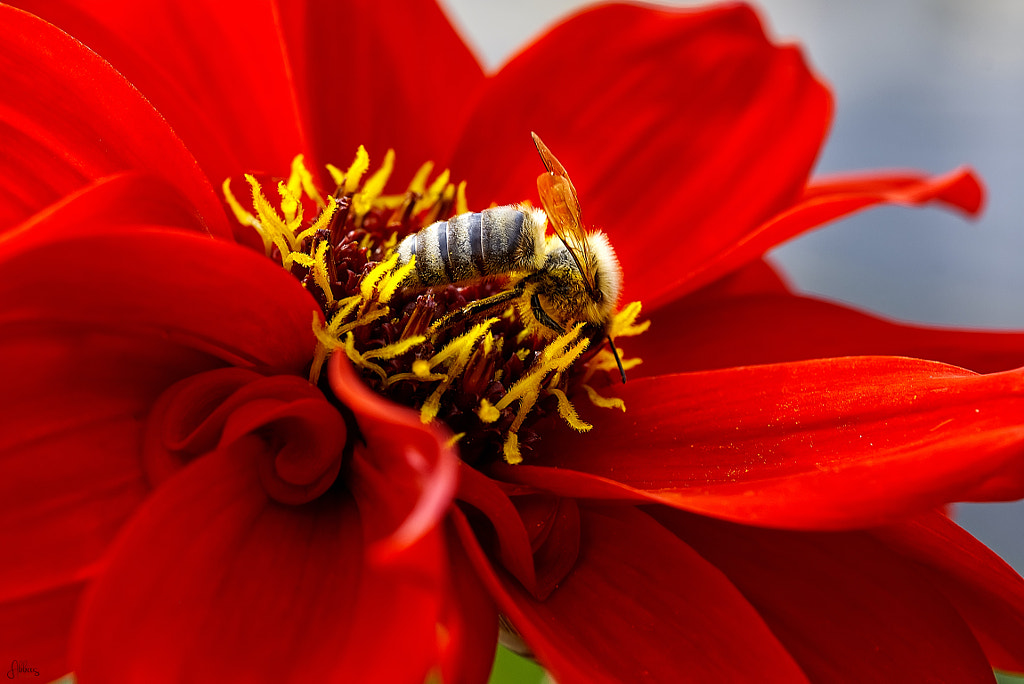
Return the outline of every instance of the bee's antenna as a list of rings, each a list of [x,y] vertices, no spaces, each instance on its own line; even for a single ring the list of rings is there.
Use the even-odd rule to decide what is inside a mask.
[[[606,336],[612,353],[616,361],[620,374],[623,384],[627,383],[626,382],[626,377],[624,369],[620,358],[616,348],[612,339],[610,336]]]

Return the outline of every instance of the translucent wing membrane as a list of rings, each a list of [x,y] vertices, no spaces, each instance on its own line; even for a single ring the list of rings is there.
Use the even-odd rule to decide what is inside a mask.
[[[537,183],[540,198],[549,220],[557,235],[567,247],[584,279],[589,294],[593,295],[595,291],[593,263],[590,257],[585,231],[583,227],[577,194],[564,168],[536,134],[531,134],[543,162],[548,172],[538,176]]]

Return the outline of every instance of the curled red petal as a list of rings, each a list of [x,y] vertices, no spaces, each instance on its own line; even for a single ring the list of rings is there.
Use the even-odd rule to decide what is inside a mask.
[[[352,465],[361,487],[355,492],[361,506],[373,507],[378,524],[372,538],[377,542],[376,551],[385,557],[408,546],[438,526],[451,505],[457,486],[459,458],[450,444],[450,439],[441,429],[422,423],[417,412],[388,401],[364,385],[345,356],[339,353],[333,355],[328,365],[328,380],[335,395],[354,415],[366,448],[357,448]]]
[[[629,355],[641,358],[644,362],[629,373],[631,378],[672,373],[855,355],[895,355],[935,360],[986,373],[1012,369],[1024,365],[1024,333],[971,331],[936,328],[896,323],[840,305],[786,293],[711,298],[707,303],[693,305],[688,297],[660,308],[649,315],[651,330],[635,339],[622,340],[620,345]]]
[[[142,6],[114,0],[61,0],[55,1],[19,0],[16,4],[46,19],[89,46],[121,72],[159,111],[186,144],[216,186],[227,177],[258,170],[285,176],[296,153],[311,151],[303,127],[307,119],[296,98],[292,73],[278,25],[280,11],[288,10],[274,2],[242,2],[231,0],[216,3],[155,1]]]
[[[661,303],[733,269],[741,262],[726,266],[721,255],[799,198],[823,139],[831,113],[831,99],[825,87],[812,75],[796,47],[774,45],[765,35],[754,12],[744,4],[702,10],[671,10],[608,4],[586,11],[553,28],[487,81],[452,163],[457,176],[471,179],[467,190],[474,204],[535,199],[535,179],[542,168],[525,132],[535,130],[564,164],[580,196],[584,222],[606,230],[625,270],[625,298]],[[501,116],[495,116],[495,103],[500,103]]]
[[[531,466],[494,466],[494,476],[567,496],[608,496],[649,500],[736,521],[803,529],[836,529],[881,524],[953,501],[1017,498],[1024,492],[1024,431],[1018,419],[1024,385],[1022,370],[982,376],[938,363],[891,357],[861,357],[823,360],[646,378],[606,390],[626,401],[625,413],[579,405],[581,417],[597,427],[585,436],[559,429],[545,435]]]
[[[7,228],[96,179],[124,170],[148,170],[174,186],[196,207],[212,234],[230,236],[223,209],[207,178],[177,135],[147,100],[108,63],[67,34],[29,14],[9,6],[0,7],[0,54],[6,65],[0,76],[0,83],[7,105],[0,114],[5,153],[0,170],[5,192],[0,193],[0,227]]]
[[[257,682],[354,680],[361,681],[377,668],[383,681],[410,681],[424,676],[435,655],[440,566],[438,537],[408,549],[405,566],[367,572],[363,518],[348,494],[339,490],[304,506],[285,506],[267,499],[249,443],[237,440],[229,447],[200,458],[158,489],[127,526],[110,552],[108,565],[91,586],[80,610],[72,650],[72,664],[81,679],[112,682],[147,680],[210,682],[232,680]],[[382,657],[394,643],[403,643],[403,659]],[[400,609],[403,620],[392,619]]]
[[[857,681],[864,682],[929,681],[991,682],[991,666],[962,617],[916,563],[907,561],[865,532],[812,533],[771,530],[733,524],[662,507],[651,507],[650,513],[728,577],[756,609],[812,681]]]
[[[471,95],[484,79],[480,66],[433,0],[381,0],[338,3],[330,0],[309,0],[280,4],[279,19],[303,111],[309,113],[317,155],[323,160],[346,165],[362,143],[375,164],[382,160],[389,147],[397,152],[394,178],[401,191],[419,165],[429,160],[443,165],[466,118]],[[423,69],[425,56],[434,67]]]
[[[1019,638],[1024,631],[1024,579],[993,552],[941,513],[934,512],[915,519],[873,531],[874,535],[910,561],[919,565],[927,576],[949,599],[968,622],[984,648],[993,667],[1009,671],[1024,673],[1024,642]]]
[[[580,559],[575,569],[544,602],[537,601],[511,577],[492,568],[476,543],[463,517],[455,516],[456,525],[474,563],[501,608],[555,679],[563,683],[641,681],[806,681],[802,672],[752,607],[722,573],[645,514],[632,507],[580,507],[582,536]]]

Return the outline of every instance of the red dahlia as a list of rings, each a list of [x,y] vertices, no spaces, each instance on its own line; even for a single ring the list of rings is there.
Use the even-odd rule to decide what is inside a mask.
[[[74,669],[81,681],[421,681],[434,670],[448,683],[485,680],[499,632],[531,649],[558,681],[990,680],[992,667],[1024,671],[1024,580],[937,510],[950,501],[1016,498],[1023,492],[1024,434],[1020,416],[1024,337],[909,328],[789,294],[759,257],[782,240],[874,203],[942,203],[973,214],[981,207],[981,186],[966,169],[940,177],[882,173],[819,181],[807,179],[830,119],[830,96],[794,48],[773,45],[744,5],[678,12],[628,6],[594,8],[555,27],[494,75],[485,75],[433,2],[184,3],[68,2],[0,6],[0,87],[5,144],[0,201],[0,374],[2,378],[0,639],[14,659],[50,678]],[[475,320],[428,339],[422,327],[506,285],[489,283],[412,292],[386,264],[393,241],[461,208],[455,184],[413,172],[426,159],[466,181],[466,208],[536,200],[530,129],[539,131],[570,169],[586,217],[606,230],[625,272],[623,302],[642,301],[651,330],[623,341],[632,379],[620,386],[601,352],[543,339],[513,310],[472,339]],[[396,149],[390,187],[349,169],[332,178],[324,164],[346,162],[361,143],[377,161]],[[554,357],[563,359],[517,396],[517,383]],[[513,434],[523,463],[507,463]],[[223,201],[224,181],[243,200]],[[250,175],[254,207],[240,191]]]

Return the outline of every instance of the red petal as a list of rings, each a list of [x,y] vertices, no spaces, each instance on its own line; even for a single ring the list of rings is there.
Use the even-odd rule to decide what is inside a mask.
[[[631,507],[581,508],[582,542],[580,559],[575,569],[545,602],[537,602],[510,576],[492,570],[461,517],[455,519],[473,561],[501,607],[557,681],[567,684],[578,682],[667,681],[805,681],[805,677],[756,612],[722,573],[649,517]]]
[[[717,261],[754,229],[798,199],[825,133],[832,105],[826,88],[813,77],[796,48],[775,46],[767,40],[751,8],[733,5],[704,11],[666,10],[614,5],[589,10],[556,27],[503,68],[484,88],[452,165],[458,177],[466,177],[473,205],[535,198],[535,177],[543,170],[525,133],[534,129],[568,169],[580,197],[585,222],[603,227],[609,233],[626,274],[626,298],[661,302],[686,289],[692,289],[741,264]]]
[[[992,682],[991,667],[961,616],[919,569],[865,533],[809,533],[768,530],[722,522],[656,506],[651,514],[727,575],[753,605],[812,681],[890,682],[915,681]]]
[[[0,227],[8,228],[91,181],[122,170],[150,170],[178,189],[199,211],[214,235],[231,235],[219,200],[189,152],[153,106],[105,61],[62,32],[32,16],[9,6],[0,8],[0,56],[6,65],[0,74],[0,87],[8,104],[0,115],[0,129],[4,129],[4,161],[0,169],[5,192],[0,194]]]
[[[449,560],[451,569],[446,595],[445,611],[439,623],[440,665],[442,681],[448,684],[473,684],[486,681],[493,665],[498,638],[498,616],[496,607],[461,543],[453,526],[450,522],[446,527],[449,540]]]
[[[0,313],[0,326],[20,319],[83,324],[91,329],[151,336],[207,352],[233,364],[304,376],[314,347],[311,321],[320,308],[295,279],[268,259],[238,246],[179,231],[143,226],[108,226],[100,222],[74,222],[73,212],[63,211],[0,238],[0,301],[7,303]]]
[[[498,483],[463,463],[460,470],[458,498],[460,502],[470,505],[486,517],[494,531],[493,544],[489,538],[485,546],[499,558],[503,566],[526,587],[537,587],[537,580],[530,537],[518,511]]]
[[[601,410],[578,403],[582,419],[598,426],[585,436],[562,429],[544,436],[531,466],[495,466],[494,473],[499,479],[526,484],[564,496],[644,498],[717,517],[772,526],[812,529],[862,527],[929,510],[949,501],[1020,497],[1024,492],[1021,457],[1024,435],[1018,416],[1023,383],[1020,371],[980,376],[952,367],[913,359],[862,357],[752,367],[641,379],[609,390],[626,401],[627,412]]]
[[[629,374],[631,378],[680,372],[853,355],[898,355],[935,360],[981,372],[995,372],[1024,366],[1024,333],[947,330],[894,323],[832,303],[786,294],[756,296],[718,297],[706,304],[692,306],[688,297],[660,308],[652,314],[650,331],[634,339],[623,339],[620,344],[630,355],[642,358],[644,362]]]
[[[297,508],[266,500],[248,442],[237,442],[236,447],[202,457],[156,491],[126,529],[111,552],[109,566],[87,593],[76,629],[73,663],[83,681],[136,681],[157,675],[164,680],[281,682],[294,681],[366,681],[371,672],[382,682],[421,681],[434,656],[439,573],[438,534],[406,550],[404,567],[365,568],[361,515],[343,491]],[[396,642],[403,645],[403,658],[383,658]]]
[[[942,514],[932,513],[915,520],[875,531],[875,535],[899,553],[922,566],[929,579],[945,594],[970,624],[986,651],[993,667],[1024,673],[1024,643],[1019,636],[1024,633],[1024,580],[994,553]]]
[[[48,321],[40,323],[10,323],[0,326],[0,371],[4,390],[0,423],[0,545],[11,551],[0,566],[0,637],[8,655],[38,666],[42,676],[53,679],[70,670],[66,657],[66,643],[82,582],[92,577],[112,538],[149,492],[140,461],[142,421],[156,394],[183,374],[209,366],[210,359],[157,339],[110,334]]]
[[[649,308],[657,307],[691,289],[712,282],[784,241],[834,220],[878,204],[893,203],[914,206],[935,202],[959,209],[970,215],[976,215],[982,204],[983,190],[979,179],[968,169],[959,169],[941,176],[930,177],[920,174],[894,174],[881,172],[859,177],[855,176],[819,185],[811,184],[798,202],[754,229],[748,231],[713,255],[708,254],[704,263],[696,262],[693,270],[677,281],[684,284],[676,291],[663,296],[657,294],[663,287],[663,273],[648,266],[638,269],[640,283],[632,283],[634,298],[643,297]],[[680,241],[678,249],[689,253],[690,243]],[[654,291],[654,295],[646,295],[646,290]],[[678,254],[672,253],[673,260],[678,260]]]
[[[41,16],[76,37],[105,58],[147,97],[180,135],[215,185],[225,178],[256,170],[286,176],[293,156],[310,149],[301,126],[305,118],[296,99],[292,77],[279,28],[276,3],[229,1],[211,3],[159,1],[139,5],[116,0],[66,0],[61,2],[22,0],[15,3]]]
[[[20,679],[34,675],[41,677],[40,681],[54,681],[71,671],[67,656],[67,649],[71,624],[82,589],[82,584],[71,584],[26,600],[0,603],[0,643],[4,643],[5,657],[11,657],[3,663],[4,669],[19,666],[26,669],[21,673],[15,671],[9,679]]]
[[[0,436],[0,544],[19,551],[0,565],[0,600],[13,601],[86,579],[112,538],[149,491],[140,464],[142,421],[157,394],[184,374],[209,366],[210,360],[164,341],[125,334],[111,335],[84,327],[47,323],[10,323],[0,326],[0,375],[5,381]]]
[[[280,17],[300,98],[311,117],[317,152],[322,160],[341,165],[348,164],[360,143],[366,146],[372,160],[380,161],[390,147],[398,152],[393,178],[403,188],[419,165],[428,160],[444,163],[468,114],[469,97],[484,79],[481,68],[433,0],[382,0],[337,3],[330,0],[308,0],[303,3],[290,3]]]
[[[459,459],[446,432],[422,423],[417,412],[393,403],[370,390],[357,375],[346,357],[339,352],[329,361],[328,378],[335,396],[355,414],[366,449],[357,448],[352,468],[365,488],[355,492],[361,508],[372,507],[374,515],[371,539],[382,542],[374,549],[386,554],[401,550],[438,526],[449,509],[456,489]]]

